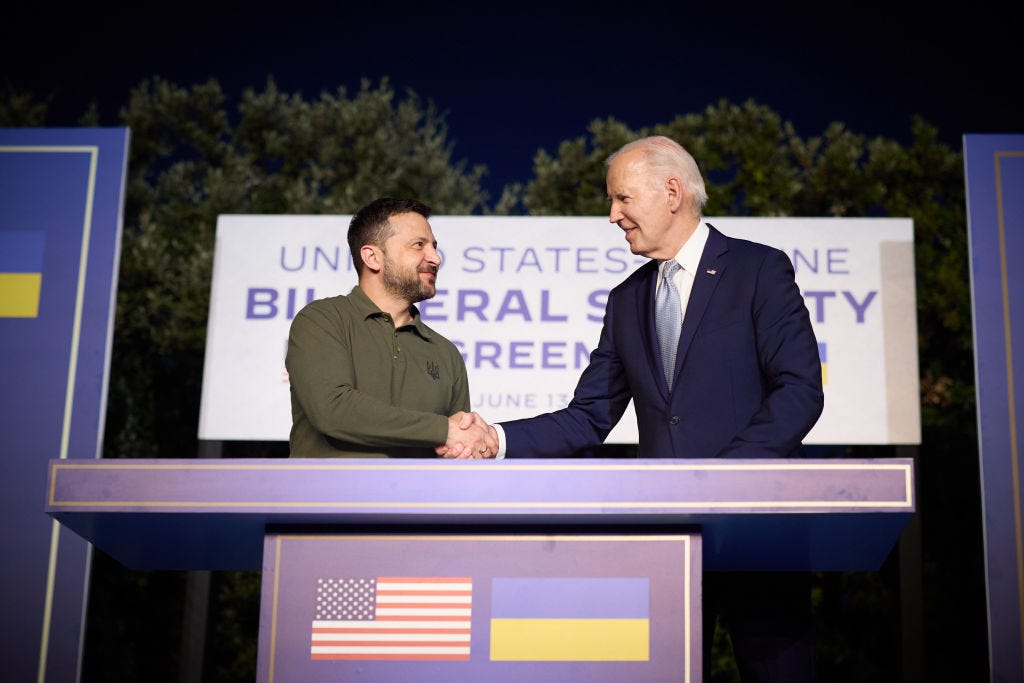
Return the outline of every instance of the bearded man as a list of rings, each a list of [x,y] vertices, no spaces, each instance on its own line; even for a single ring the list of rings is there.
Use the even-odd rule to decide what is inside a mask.
[[[497,440],[479,420],[466,430],[458,425],[470,409],[470,392],[465,361],[453,343],[423,323],[415,303],[434,297],[441,258],[429,221],[432,209],[417,200],[384,197],[367,204],[353,215],[346,235],[359,282],[349,294],[315,300],[301,309],[291,324],[285,364],[289,375],[292,415],[289,457],[437,457],[435,447],[460,445],[472,457],[494,456]]]

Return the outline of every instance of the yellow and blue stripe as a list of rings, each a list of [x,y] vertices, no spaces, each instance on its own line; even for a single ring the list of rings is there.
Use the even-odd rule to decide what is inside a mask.
[[[41,231],[0,231],[0,318],[38,318],[43,265],[43,255],[45,244],[45,233]]]
[[[495,578],[492,582],[490,637],[490,660],[495,661],[649,661],[650,655],[649,578],[622,578],[588,577],[584,578]]]
[[[827,345],[825,342],[818,342],[818,349],[822,375],[822,381],[823,385],[828,383],[828,368]]]

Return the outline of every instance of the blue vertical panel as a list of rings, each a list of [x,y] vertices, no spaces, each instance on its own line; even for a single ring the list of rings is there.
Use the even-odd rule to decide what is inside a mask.
[[[1024,135],[965,135],[964,146],[973,313],[978,422],[983,497],[991,676],[992,680],[1024,682],[1024,551],[1021,513],[1022,499],[1021,459],[1024,454],[1024,294]]]
[[[52,458],[98,458],[102,439],[121,231],[128,132],[125,128],[0,129],[0,275],[6,304],[0,304],[0,366],[4,379],[0,393],[0,428],[5,477],[0,479],[5,561],[0,566],[4,610],[0,610],[0,627],[7,640],[4,679],[14,681],[72,681],[78,679],[90,548],[81,538],[61,528],[44,512],[47,463]]]

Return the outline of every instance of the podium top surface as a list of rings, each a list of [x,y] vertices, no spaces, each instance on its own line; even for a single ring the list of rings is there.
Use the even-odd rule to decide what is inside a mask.
[[[104,459],[96,460],[51,460],[49,467],[45,512],[126,566],[138,569],[260,569],[263,537],[267,530],[296,532],[409,530],[553,533],[570,529],[583,532],[700,530],[704,538],[704,565],[709,570],[875,570],[882,564],[915,509],[912,459],[746,460],[606,459],[523,460],[251,459]]]

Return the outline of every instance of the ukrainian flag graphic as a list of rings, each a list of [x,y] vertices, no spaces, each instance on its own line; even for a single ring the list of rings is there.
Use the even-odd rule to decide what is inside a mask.
[[[827,373],[828,369],[827,344],[823,342],[818,342],[818,349],[821,366],[822,378],[822,383],[827,385],[828,379],[828,375]]]
[[[44,231],[0,231],[0,317],[34,318],[38,316],[41,286],[45,235]]]
[[[490,625],[490,660],[495,661],[650,661],[649,578],[590,578],[494,578],[492,582],[492,605]]]

